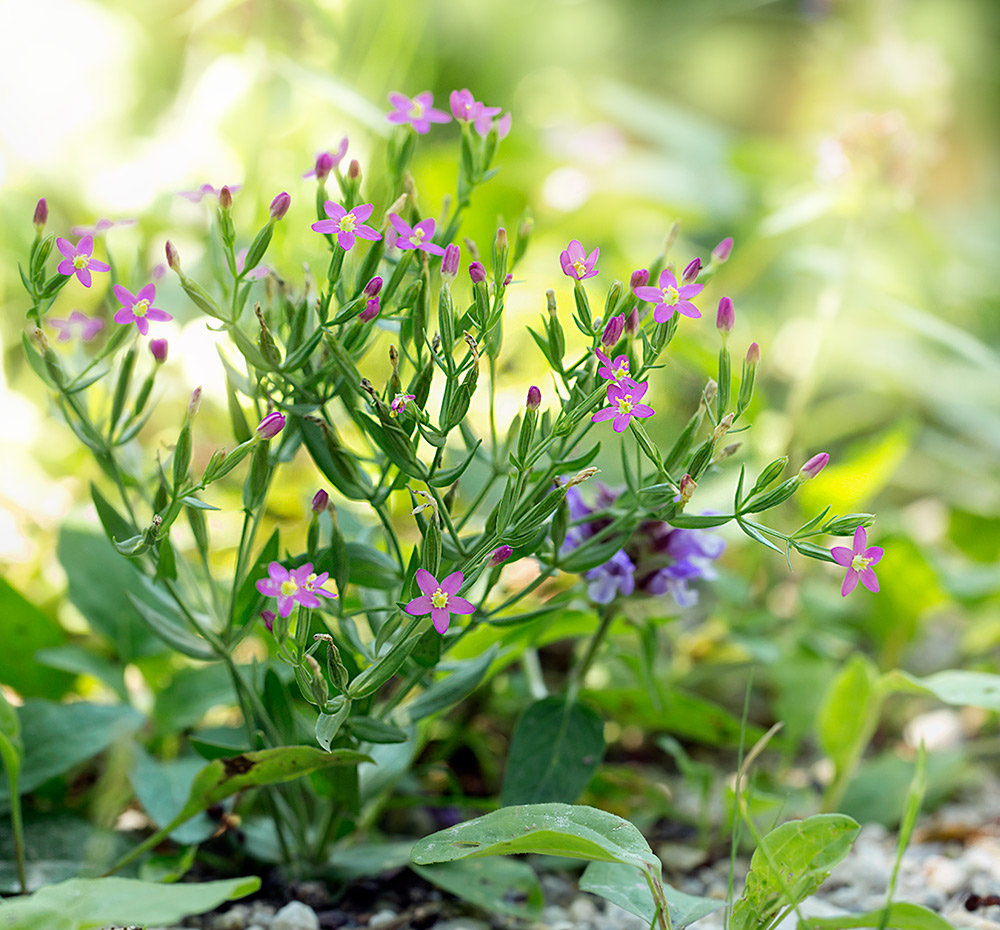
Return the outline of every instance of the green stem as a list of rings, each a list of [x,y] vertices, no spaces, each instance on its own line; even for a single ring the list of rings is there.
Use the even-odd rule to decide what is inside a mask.
[[[615,612],[612,605],[605,605],[599,612],[600,622],[588,645],[587,650],[582,658],[574,668],[571,673],[567,690],[567,700],[574,700],[583,684],[586,674],[594,660],[598,650],[606,636],[614,618]]]

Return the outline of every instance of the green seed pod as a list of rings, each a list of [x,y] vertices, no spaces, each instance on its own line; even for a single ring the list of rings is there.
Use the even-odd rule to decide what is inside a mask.
[[[440,528],[435,514],[426,523],[421,550],[421,566],[435,576],[440,565],[442,546],[442,540]]]
[[[253,448],[249,473],[243,487],[243,498],[244,506],[247,511],[255,511],[263,501],[266,494],[270,474],[269,453],[269,440],[259,440]]]
[[[263,313],[259,304],[255,305],[255,313],[259,323],[258,345],[263,356],[273,368],[278,368],[282,361],[281,354],[265,321]]]
[[[551,536],[553,543],[554,550],[558,553],[562,547],[565,540],[568,529],[570,517],[568,503],[564,498],[557,508],[553,517],[551,525]]]
[[[110,429],[113,430],[123,412],[125,401],[131,382],[138,351],[134,346],[128,350],[123,358],[113,397],[110,421]]]
[[[745,505],[742,512],[747,513],[757,513],[775,507],[789,499],[795,492],[803,480],[796,474],[779,485],[771,491],[756,499],[750,501],[749,505]]]
[[[875,523],[875,515],[870,513],[851,513],[830,520],[823,527],[822,532],[837,536],[852,535],[858,526],[870,527]]]
[[[788,456],[783,456],[768,464],[762,471],[747,495],[748,498],[764,490],[777,479],[786,466],[788,461]]]
[[[719,353],[718,364],[718,390],[716,404],[717,417],[721,419],[725,414],[730,401],[731,385],[731,366],[730,353],[724,345]]]
[[[189,422],[185,422],[180,431],[175,447],[173,457],[173,485],[174,495],[179,494],[186,481],[190,464],[192,449],[191,431]]]
[[[248,250],[244,265],[244,275],[258,265],[263,258],[270,243],[272,237],[274,224],[275,220],[272,218],[260,229]]]

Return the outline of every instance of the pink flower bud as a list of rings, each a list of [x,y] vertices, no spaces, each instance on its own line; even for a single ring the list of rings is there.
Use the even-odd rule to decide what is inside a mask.
[[[361,174],[361,170],[359,162],[355,159],[354,159],[349,163],[347,175],[350,180],[356,180],[360,178]]]
[[[728,334],[732,330],[735,320],[734,306],[731,298],[726,296],[721,298],[719,302],[717,314],[717,328],[724,334]]]
[[[474,284],[484,282],[486,279],[486,272],[484,267],[480,261],[475,261],[470,264],[469,269],[470,278]]]
[[[513,279],[512,273],[508,273],[503,280],[502,285],[504,288],[508,287],[511,283]]]
[[[623,312],[610,317],[605,325],[601,340],[602,344],[607,347],[615,346],[624,332],[625,324],[625,318]]]
[[[281,192],[272,201],[270,207],[270,218],[276,220],[281,220],[286,214],[290,206],[290,195],[286,192]]]
[[[188,407],[188,418],[194,417],[197,413],[199,409],[202,391],[202,387],[198,386],[192,393]]]
[[[679,494],[674,498],[675,502],[679,502],[683,505],[690,501],[697,487],[696,483],[692,478],[690,474],[684,474],[681,479],[679,487]]]
[[[317,515],[326,510],[329,503],[329,495],[323,488],[317,491],[312,500],[311,505],[312,512]]]
[[[499,227],[496,234],[495,245],[498,250],[508,248],[508,239],[506,231],[504,227]]]
[[[285,424],[285,416],[279,412],[275,411],[266,415],[260,422],[256,429],[256,435],[263,439],[270,439],[277,435],[283,428]]]
[[[368,281],[363,290],[363,294],[368,298],[376,297],[379,293],[383,285],[383,279],[379,276],[375,276]]]
[[[513,553],[513,548],[509,545],[503,545],[494,550],[488,562],[488,567],[492,568],[505,562]]]
[[[180,261],[178,252],[171,242],[168,240],[165,245],[165,252],[167,264],[170,269],[179,272],[180,270]]]
[[[724,263],[729,259],[734,243],[732,237],[727,237],[717,244],[712,252],[712,256],[715,261],[719,263]]]
[[[647,285],[649,280],[649,272],[645,269],[638,269],[632,273],[630,280],[630,289],[633,290],[638,287],[643,287]]]
[[[276,617],[275,613],[269,610],[263,610],[260,615],[265,625],[269,632],[273,632],[273,627]]]
[[[219,193],[219,205],[222,210],[227,211],[231,208],[233,201],[231,190],[228,186],[223,186]]]
[[[443,280],[450,281],[454,280],[457,275],[460,264],[460,248],[453,243],[446,246],[444,254],[441,261],[441,275]]]
[[[365,323],[375,318],[380,313],[380,304],[377,297],[373,297],[367,301],[364,309],[359,313],[358,318],[360,322]]]
[[[688,284],[692,283],[697,279],[702,267],[702,263],[700,258],[696,256],[685,268],[682,274],[682,284]]]
[[[40,198],[36,205],[33,216],[33,224],[37,230],[41,230],[46,224],[48,217],[48,210],[45,198]]]
[[[315,175],[318,181],[322,182],[327,178],[336,163],[333,154],[328,152],[322,152],[317,156],[315,164]]]
[[[800,469],[798,474],[800,479],[807,480],[814,478],[820,473],[827,464],[830,458],[829,454],[824,452],[815,455],[808,460]]]
[[[746,356],[746,360],[749,365],[755,366],[759,363],[760,357],[760,352],[758,344],[755,342],[750,345]]]
[[[168,354],[168,342],[166,338],[150,339],[149,348],[151,353],[157,363],[162,363],[166,361]]]
[[[536,386],[531,386],[528,391],[526,405],[528,410],[536,410],[539,408],[541,401],[541,394],[540,389]]]

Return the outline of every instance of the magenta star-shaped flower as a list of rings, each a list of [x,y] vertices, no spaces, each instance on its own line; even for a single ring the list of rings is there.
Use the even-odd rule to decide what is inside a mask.
[[[502,109],[498,107],[487,107],[484,103],[477,101],[471,91],[466,89],[452,91],[449,100],[452,114],[457,121],[468,123],[473,123],[486,117],[487,133],[492,116],[498,115]]]
[[[598,272],[595,267],[599,256],[599,248],[595,248],[588,257],[581,243],[577,240],[571,240],[566,250],[562,251],[560,255],[560,263],[564,274],[579,281],[595,276]]]
[[[92,281],[91,272],[110,272],[110,266],[106,263],[97,260],[92,257],[94,246],[93,236],[86,235],[74,246],[67,240],[63,238],[56,238],[56,246],[65,258],[56,268],[59,273],[68,276],[75,275],[84,286],[90,288]]]
[[[880,561],[883,555],[883,549],[877,546],[867,547],[867,535],[864,527],[860,526],[855,529],[852,548],[838,546],[831,548],[831,555],[838,564],[848,569],[841,590],[842,596],[846,596],[855,589],[859,580],[870,591],[876,594],[879,590],[879,582],[872,567]]]
[[[635,288],[633,293],[642,300],[656,304],[653,313],[653,320],[658,323],[666,322],[676,310],[680,314],[693,318],[699,318],[702,313],[688,300],[703,291],[703,285],[693,283],[679,285],[673,273],[668,269],[664,269],[660,274],[657,287],[645,286]]]
[[[630,378],[623,378],[621,382],[607,385],[607,398],[611,406],[601,409],[591,417],[593,422],[599,422],[613,418],[613,429],[617,432],[625,431],[633,417],[648,417],[654,414],[653,408],[640,402],[647,391],[648,382],[638,383]]]
[[[336,152],[322,152],[317,154],[314,168],[303,174],[304,179],[315,177],[321,180],[325,179],[333,169],[337,167],[346,155],[348,148],[348,139],[345,135],[341,140]]]
[[[616,357],[613,361],[599,349],[595,349],[595,353],[602,364],[597,370],[597,374],[606,379],[618,382],[629,377],[629,361],[627,356],[623,354]]]
[[[328,199],[324,204],[324,209],[329,219],[317,221],[310,226],[313,230],[322,233],[336,234],[338,244],[346,251],[353,247],[356,237],[372,241],[382,239],[381,234],[374,228],[363,223],[373,212],[373,204],[362,204],[347,211],[342,205]]]
[[[295,569],[288,570],[278,562],[271,562],[268,567],[268,578],[261,579],[256,582],[256,588],[263,595],[276,598],[279,613],[282,618],[287,618],[296,604],[306,608],[314,609],[320,607],[321,603],[317,595],[321,595],[328,598],[335,598],[339,595],[322,588],[330,576],[327,572],[318,575],[314,573],[312,563],[307,563]]]
[[[82,342],[89,342],[105,327],[104,319],[88,316],[78,310],[74,310],[67,319],[48,318],[48,324],[59,331],[57,341],[64,342],[69,341],[74,335],[78,334]]]
[[[456,595],[464,580],[463,572],[459,571],[453,572],[442,580],[439,584],[431,573],[421,568],[416,571],[416,581],[422,595],[410,601],[405,607],[406,613],[416,616],[424,615],[430,612],[434,628],[441,634],[445,633],[449,625],[451,613],[460,614],[472,614],[476,610],[475,605]]]
[[[436,225],[434,219],[429,218],[420,221],[411,227],[400,217],[394,213],[389,213],[390,222],[398,235],[393,244],[398,248],[405,250],[418,249],[434,255],[443,255],[445,250],[431,241],[435,231]]]
[[[195,190],[177,192],[179,196],[183,197],[194,203],[198,203],[206,196],[218,197],[222,188],[216,189],[213,185],[205,183]],[[239,191],[242,185],[226,185],[229,189],[230,193],[235,193]]]
[[[398,125],[407,124],[411,125],[418,134],[426,134],[430,129],[431,123],[446,123],[451,121],[451,116],[440,110],[433,108],[433,94],[428,90],[411,98],[397,92],[389,93],[388,98],[394,109],[387,114],[386,118],[388,122]]]
[[[140,334],[145,336],[149,329],[149,321],[162,322],[173,320],[173,316],[161,309],[153,307],[152,303],[155,298],[155,285],[151,283],[144,286],[134,295],[121,285],[115,285],[114,292],[122,307],[114,314],[114,321],[119,324],[126,325],[134,322]]]

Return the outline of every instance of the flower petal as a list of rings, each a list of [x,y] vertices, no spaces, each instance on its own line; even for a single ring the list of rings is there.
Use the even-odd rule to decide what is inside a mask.
[[[347,212],[343,206],[331,200],[326,200],[324,203],[324,209],[327,215],[330,219],[338,221],[344,217]]]
[[[377,230],[370,226],[365,224],[362,224],[355,227],[354,231],[354,235],[360,238],[367,240],[374,241],[382,238],[381,234]]]
[[[57,270],[59,274],[70,276],[75,274],[75,269],[71,260],[72,259],[65,259],[57,265]]]
[[[661,272],[659,276],[658,282],[661,289],[668,287],[677,287],[677,282],[675,276],[669,269],[665,268]]]
[[[60,237],[56,239],[56,245],[60,252],[67,258],[72,259],[77,254],[76,249],[67,239]]]
[[[88,266],[89,270],[95,272],[106,272],[110,271],[110,265],[104,262],[94,259],[90,259]]]
[[[593,269],[597,262],[599,257],[600,251],[599,247],[595,247],[585,261],[585,266],[589,269]]]
[[[690,318],[700,318],[702,314],[691,302],[682,300],[675,305],[675,309],[681,314]]]
[[[650,302],[659,302],[662,298],[662,289],[650,286],[642,286],[634,289],[633,294],[643,300]]]
[[[412,106],[412,99],[399,92],[389,92],[388,97],[391,104],[396,108],[409,110]]]
[[[75,269],[78,280],[82,283],[84,287],[90,287],[92,282],[91,271],[87,268]]]
[[[441,590],[450,595],[456,594],[460,588],[464,580],[464,574],[460,571],[455,571],[447,576],[441,581],[440,586]]]
[[[354,233],[342,229],[338,234],[337,237],[338,244],[346,251],[351,249],[355,243],[355,237]]]
[[[873,593],[879,593],[879,585],[878,580],[874,571],[871,567],[867,567],[858,574],[861,582],[867,589]]]
[[[265,578],[257,581],[255,586],[260,593],[269,597],[276,597],[280,592],[280,583],[270,578]]]
[[[640,417],[648,417],[655,414],[655,410],[650,406],[643,404],[635,404],[633,407],[631,412],[633,416]]]
[[[867,545],[867,536],[865,528],[862,526],[858,526],[855,531],[853,539],[853,548],[854,554],[863,554]]]
[[[691,283],[691,284],[681,286],[678,290],[679,297],[685,299],[693,297],[700,293],[704,289],[704,285]]]
[[[424,595],[411,600],[404,608],[405,612],[411,615],[418,616],[428,614],[432,609],[432,604],[430,596]]]
[[[338,227],[338,221],[331,219],[318,221],[311,224],[311,229],[321,233],[332,233],[337,231]]]
[[[89,257],[93,254],[94,244],[94,240],[92,235],[86,235],[77,242],[76,250],[77,254],[82,254]]]
[[[675,307],[664,303],[660,303],[654,308],[653,315],[654,322],[663,323],[670,319],[674,312]]]
[[[462,614],[469,614],[474,613],[476,609],[475,605],[462,597],[454,596],[450,596],[448,602],[448,609],[451,613]]]
[[[566,250],[569,257],[572,262],[583,261],[585,258],[585,251],[580,241],[575,239],[570,241]]]
[[[434,608],[431,611],[432,622],[434,627],[439,633],[444,634],[448,628],[450,621],[450,615],[448,611],[443,609]]]
[[[637,383],[635,387],[630,390],[630,394],[634,401],[640,401],[646,393],[648,389],[649,382]]]
[[[395,213],[390,213],[389,216],[390,223],[400,236],[405,237],[410,237],[413,233],[413,228]]]
[[[591,418],[592,422],[600,422],[610,419],[618,414],[617,408],[613,407],[606,407],[596,412]]]
[[[351,215],[354,216],[356,221],[362,223],[370,217],[373,211],[373,204],[368,203],[359,205],[350,210]]]
[[[296,593],[295,598],[301,606],[311,609],[319,608],[322,604],[312,591],[300,590]]]
[[[113,289],[115,295],[122,305],[129,308],[135,304],[138,299],[122,285],[115,285]]]
[[[842,566],[847,567],[850,565],[853,557],[853,552],[845,547],[841,546],[837,546],[830,549],[831,555],[836,562]]]
[[[613,419],[613,429],[617,432],[622,432],[628,427],[631,417],[629,413],[620,413]]]
[[[843,583],[841,593],[845,597],[853,591],[857,585],[858,581],[858,573],[849,569]]]
[[[135,320],[136,327],[140,334],[144,336],[148,334],[149,328],[149,323],[145,317],[136,317]]]
[[[416,572],[415,577],[418,587],[422,593],[429,596],[435,593],[439,586],[435,577],[430,572],[420,567]]]
[[[115,322],[124,325],[134,322],[136,318],[130,308],[123,307],[116,312],[113,318]]]
[[[867,548],[864,555],[872,560],[870,564],[873,565],[877,564],[883,557],[884,552],[883,547],[873,546]]]
[[[151,304],[155,298],[155,284],[149,283],[140,288],[136,295],[136,300],[148,300]],[[93,262],[90,262],[91,266],[93,266]]]

